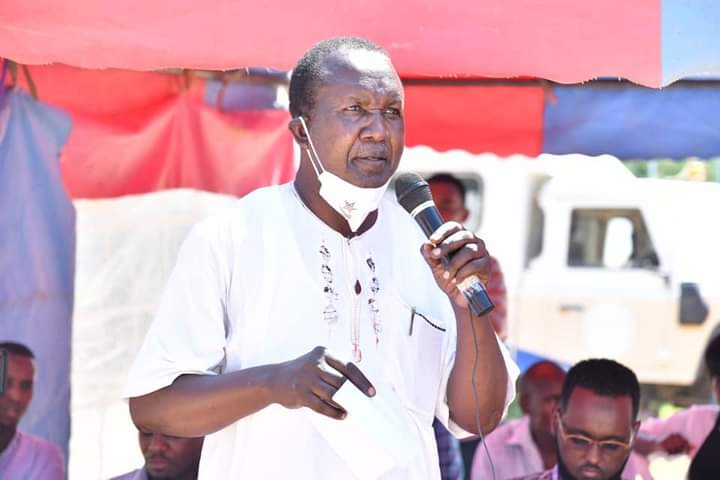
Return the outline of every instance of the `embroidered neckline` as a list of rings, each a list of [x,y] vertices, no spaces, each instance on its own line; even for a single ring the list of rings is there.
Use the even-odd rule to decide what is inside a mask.
[[[334,278],[331,263],[332,255],[323,240],[318,250],[321,258],[320,273],[324,282],[323,293],[326,301],[322,311],[322,316],[328,327],[328,337],[332,336],[339,321],[339,315],[335,304],[339,299],[339,294],[334,287]],[[376,273],[376,266],[371,252],[365,262],[370,272],[370,292],[366,303],[374,334],[376,348],[379,344],[382,328],[382,322],[378,298],[380,290],[380,283]],[[362,362],[362,352],[360,340],[360,316],[354,310],[350,323],[350,339],[352,346],[354,362]],[[356,283],[360,282],[360,278],[355,278]]]

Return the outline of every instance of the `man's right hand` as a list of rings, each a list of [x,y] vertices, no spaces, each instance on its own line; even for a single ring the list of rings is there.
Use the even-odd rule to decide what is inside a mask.
[[[346,380],[350,380],[358,389],[370,397],[375,396],[375,389],[370,382],[355,364],[342,362],[328,354],[325,348],[318,346],[308,353],[296,359],[277,365],[277,371],[272,381],[273,401],[291,409],[307,407],[321,414],[337,419],[343,419],[348,414],[344,408],[333,400],[333,396]]]
[[[682,435],[678,433],[673,433],[664,438],[660,443],[660,449],[664,452],[671,455],[687,453],[692,449],[692,445],[690,445],[689,441]]]

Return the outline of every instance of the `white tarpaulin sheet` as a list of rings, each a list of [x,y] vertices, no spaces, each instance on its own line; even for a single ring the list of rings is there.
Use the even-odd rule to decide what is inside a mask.
[[[137,432],[131,421],[126,401],[120,398],[129,368],[139,349],[152,319],[159,297],[175,262],[177,251],[192,225],[214,212],[224,209],[234,201],[234,197],[191,190],[170,190],[155,193],[101,200],[77,200],[77,249],[72,375],[73,394],[72,409],[72,436],[70,450],[70,479],[106,479],[139,467],[143,462],[137,442]]]

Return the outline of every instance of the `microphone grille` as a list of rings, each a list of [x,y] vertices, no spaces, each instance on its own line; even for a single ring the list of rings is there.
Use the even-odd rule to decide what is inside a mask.
[[[409,213],[413,211],[416,207],[425,202],[432,201],[432,197],[428,183],[419,175],[415,173],[403,173],[396,178],[395,185],[396,197],[400,205]]]

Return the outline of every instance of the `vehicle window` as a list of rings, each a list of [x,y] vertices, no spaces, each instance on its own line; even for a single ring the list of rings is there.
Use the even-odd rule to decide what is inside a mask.
[[[481,178],[477,175],[464,175],[459,177],[466,189],[466,194],[465,203],[466,207],[469,211],[468,219],[464,223],[467,228],[472,231],[477,231],[480,227],[482,223],[484,207],[483,182]]]
[[[568,255],[568,265],[577,267],[620,268],[639,268],[654,269],[659,266],[659,260],[640,210],[634,209],[575,209],[572,213]]]
[[[532,201],[530,212],[530,223],[529,234],[527,239],[526,262],[528,266],[530,262],[541,254],[543,247],[544,225],[544,213],[537,200],[535,197]]]

